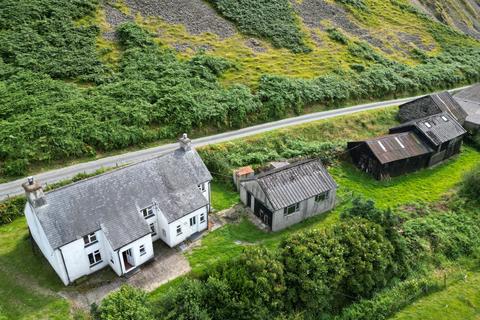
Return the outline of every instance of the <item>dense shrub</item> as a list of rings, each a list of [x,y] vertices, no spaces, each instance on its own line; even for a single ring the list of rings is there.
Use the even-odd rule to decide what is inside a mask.
[[[25,197],[15,197],[10,199],[0,202],[0,225],[11,223],[15,219],[24,215],[24,210],[26,201]]]
[[[97,312],[99,320],[154,320],[146,293],[139,289],[134,288],[130,286],[122,286],[119,290],[107,296],[100,305]]]
[[[246,34],[268,39],[275,47],[283,47],[291,50],[296,53],[303,52],[307,52],[310,50],[304,42],[303,37],[304,36],[297,24],[294,11],[288,0],[210,0],[221,14],[227,18],[235,22],[240,31]]]
[[[478,166],[470,172],[466,174],[466,175],[462,183],[461,190],[461,194],[468,199],[474,202],[479,202],[480,204],[480,166]]]
[[[329,38],[342,44],[348,44],[348,39],[341,31],[336,28],[328,28],[327,31]]]

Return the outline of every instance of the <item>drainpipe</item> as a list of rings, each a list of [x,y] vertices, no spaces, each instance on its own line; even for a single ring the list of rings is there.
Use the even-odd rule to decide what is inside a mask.
[[[60,251],[63,264],[67,277],[68,283],[70,284],[72,283],[69,276],[68,269],[67,269],[63,254],[62,250],[60,247],[59,250]]]

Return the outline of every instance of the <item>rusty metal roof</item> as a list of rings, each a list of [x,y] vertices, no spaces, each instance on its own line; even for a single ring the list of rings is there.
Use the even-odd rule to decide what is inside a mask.
[[[381,163],[383,164],[405,159],[427,154],[434,152],[431,148],[421,141],[419,137],[413,132],[409,131],[385,136],[365,141],[365,142],[369,148]]]
[[[255,179],[264,192],[271,205],[273,210],[278,210],[313,197],[317,195],[337,188],[336,183],[323,165],[320,159],[313,159],[290,164],[281,168],[269,171],[258,175]]]
[[[390,129],[390,133],[396,133],[408,131],[415,127],[434,145],[438,146],[444,143],[466,134],[466,130],[448,113],[442,113],[411,121]]]

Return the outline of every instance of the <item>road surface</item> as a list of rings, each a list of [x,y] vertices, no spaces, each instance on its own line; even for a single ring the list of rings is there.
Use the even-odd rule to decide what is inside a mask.
[[[242,129],[195,139],[192,142],[195,147],[209,145],[253,135],[277,129],[329,118],[351,114],[363,111],[395,106],[411,101],[422,96],[420,96],[365,104],[344,108],[314,113],[249,127]],[[101,168],[113,167],[150,159],[163,154],[173,151],[178,147],[177,143],[173,143],[104,158],[88,162],[80,163],[63,168],[36,174],[35,178],[44,184],[51,184],[60,181],[69,179],[80,173],[92,173]],[[9,182],[0,184],[0,200],[23,193],[21,185],[27,178],[24,178]],[[462,87],[454,90],[461,90],[468,87]]]

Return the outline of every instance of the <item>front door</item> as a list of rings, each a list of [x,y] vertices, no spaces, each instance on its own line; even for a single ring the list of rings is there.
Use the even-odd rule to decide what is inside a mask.
[[[135,265],[134,260],[132,253],[132,249],[131,248],[123,252],[123,259],[126,271],[128,271],[133,268],[134,268]]]

